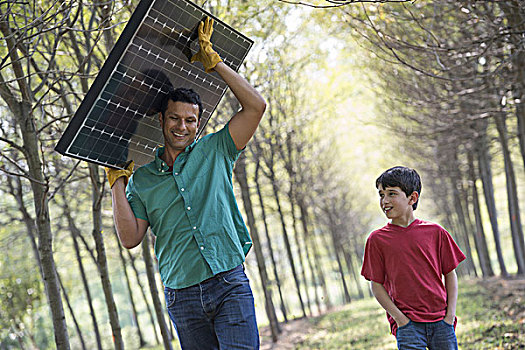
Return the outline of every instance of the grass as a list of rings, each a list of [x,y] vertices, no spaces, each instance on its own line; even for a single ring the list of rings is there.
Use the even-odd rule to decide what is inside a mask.
[[[295,345],[295,349],[396,349],[395,338],[390,334],[385,314],[374,298],[356,301],[338,311],[310,319],[309,322],[312,327],[301,343]],[[473,281],[461,281],[457,309],[459,321],[457,328],[457,336],[460,349],[525,349],[525,325],[524,320],[514,321],[505,314],[504,308],[494,302],[489,292]],[[525,299],[520,299],[519,301],[525,310]]]

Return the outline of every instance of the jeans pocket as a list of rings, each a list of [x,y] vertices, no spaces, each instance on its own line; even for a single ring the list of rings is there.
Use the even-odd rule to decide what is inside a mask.
[[[239,268],[235,268],[234,270],[230,271],[222,276],[222,279],[226,284],[231,285],[240,285],[249,284],[249,281],[243,269]]]
[[[445,324],[445,325],[450,327],[454,327],[454,325],[452,324],[447,323],[444,319],[440,321]]]
[[[176,291],[170,288],[165,287],[165,295],[166,305],[169,310],[174,304],[176,299]]]
[[[412,322],[410,319],[409,322],[406,324],[400,327],[398,327],[398,331],[403,329],[408,328],[408,327]]]

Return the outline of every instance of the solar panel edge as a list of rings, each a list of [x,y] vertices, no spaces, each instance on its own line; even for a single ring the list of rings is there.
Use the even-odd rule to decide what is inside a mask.
[[[122,163],[116,162],[121,155],[116,147],[116,154],[109,154],[104,151],[109,144],[121,147],[122,134],[116,143],[105,139],[113,136],[113,131],[106,131],[106,129],[96,130],[93,125],[87,125],[86,122],[93,111],[94,106],[106,90],[109,79],[113,76],[115,67],[128,55],[129,46],[134,40],[136,35],[140,31],[145,18],[159,2],[164,0],[142,0],[137,7],[109,55],[86,95],[55,148],[55,150],[63,155],[101,165],[120,168]],[[241,49],[238,53],[243,53],[228,64],[237,72],[253,44],[253,40],[222,21],[189,0],[176,0],[175,2],[185,3],[189,7],[200,12],[200,18],[211,17],[224,26],[227,31],[220,34],[240,39]],[[207,124],[226,92],[228,86],[221,87],[217,86],[219,94],[215,94],[218,100],[210,105],[211,109],[202,127],[196,136],[200,138]],[[86,139],[79,136],[86,136],[82,131],[86,125],[91,128],[91,132],[96,131],[96,141],[88,134]],[[97,140],[103,140],[102,147],[99,142],[96,148],[92,147]],[[187,73],[195,75],[193,68]],[[88,147],[83,149],[84,141]],[[229,57],[229,56],[225,56],[225,63]],[[159,58],[158,51],[155,58]],[[143,146],[139,141],[137,145]],[[199,78],[198,73],[194,78]],[[138,148],[132,149],[136,152]],[[143,151],[138,152],[144,155]],[[110,143],[105,144],[106,140]],[[101,130],[102,134],[98,135]]]
[[[111,51],[83,100],[65,130],[55,148],[58,153],[69,156],[75,155],[68,153],[68,149],[83,121],[105,85],[113,70],[113,68],[125,52],[129,42],[139,27],[146,13],[150,8],[152,4],[155,0],[141,0],[125,27]]]

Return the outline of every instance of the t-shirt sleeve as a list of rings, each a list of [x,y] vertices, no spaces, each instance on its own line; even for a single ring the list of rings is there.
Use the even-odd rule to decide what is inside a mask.
[[[134,180],[134,173],[130,178],[128,184],[126,188],[126,196],[132,210],[136,218],[142,219],[148,221],[146,209],[137,192]]]
[[[372,233],[368,238],[366,243],[361,274],[365,279],[379,283],[383,284],[385,280],[385,273],[384,262],[383,257],[380,250],[377,245],[377,241],[374,237]]]
[[[442,228],[441,235],[441,249],[440,253],[442,273],[445,275],[449,273],[457,267],[466,257],[455,242],[451,235],[446,230]]]

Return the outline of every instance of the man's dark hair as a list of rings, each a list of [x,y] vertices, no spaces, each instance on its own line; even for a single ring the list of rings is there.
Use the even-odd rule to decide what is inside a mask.
[[[398,187],[409,197],[414,191],[420,194],[422,186],[420,177],[416,170],[407,167],[401,166],[397,166],[389,169],[385,171],[377,178],[376,183],[376,188],[379,188],[379,184],[385,189],[387,187]],[[416,210],[419,199],[412,206],[414,210]]]
[[[170,91],[164,95],[161,107],[161,111],[163,118],[169,101],[189,103],[198,105],[199,109],[199,113],[198,117],[199,121],[202,114],[203,109],[201,100],[199,94],[190,88],[177,88]]]

